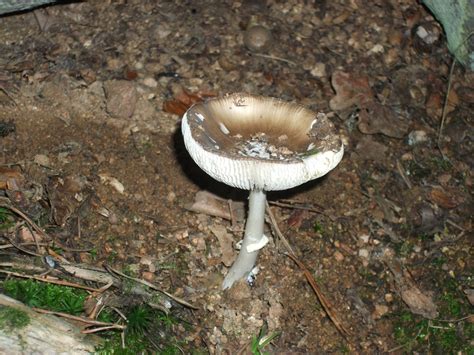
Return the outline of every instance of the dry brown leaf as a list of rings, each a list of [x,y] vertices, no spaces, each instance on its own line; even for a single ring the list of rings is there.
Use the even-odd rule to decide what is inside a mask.
[[[194,104],[200,102],[206,98],[218,96],[214,92],[203,90],[196,93],[191,93],[184,89],[175,94],[173,100],[168,100],[163,103],[163,111],[181,116]]]
[[[187,111],[188,107],[189,106],[187,106],[181,102],[173,99],[174,100],[169,100],[164,102],[163,105],[163,111],[169,113],[175,114],[181,116]]]
[[[217,237],[220,247],[222,254],[221,261],[225,266],[230,267],[233,263],[235,259],[235,255],[233,245],[234,240],[231,234],[229,234],[224,226],[218,224],[210,226],[211,232]]]
[[[290,216],[287,221],[287,225],[296,229],[299,229],[304,219],[308,217],[308,211],[304,210],[294,210]]]
[[[0,189],[15,190],[19,190],[23,184],[25,180],[24,176],[17,170],[6,167],[0,167]]]
[[[376,101],[372,90],[370,87],[368,77],[362,75],[358,76],[339,71],[336,71],[332,76],[332,85],[337,94],[330,101],[330,109],[338,111],[343,111],[351,108],[355,106],[360,109],[358,127],[361,132],[365,134],[374,134],[381,133],[387,136],[397,138],[401,138],[406,134],[408,127],[406,123],[400,120],[393,110],[389,107],[383,105]]]
[[[44,238],[43,235],[40,234],[27,228],[27,227],[24,226],[20,228],[19,234],[19,238],[22,244],[23,243],[32,243],[36,241],[37,242],[42,242]]]
[[[187,210],[198,213],[202,213],[207,215],[214,216],[226,219],[231,220],[229,205],[227,201],[205,190],[201,190],[196,193],[193,203],[185,207]]]
[[[393,250],[387,247],[382,254],[382,260],[388,267],[393,274],[396,285],[401,297],[413,313],[421,315],[426,318],[433,319],[439,316],[436,304],[435,304],[430,296],[420,290],[406,268],[402,265],[401,261],[397,259]]]
[[[454,208],[459,205],[461,201],[456,195],[452,193],[450,194],[445,191],[441,188],[439,187],[435,187],[430,191],[429,195],[429,199],[434,203],[441,207],[446,209],[450,209]]]
[[[398,119],[396,115],[390,108],[374,102],[367,102],[359,113],[359,118],[358,127],[361,132],[365,134],[374,134],[381,133],[387,136],[395,138],[402,138],[406,133],[408,129],[408,125],[404,122]]]
[[[86,186],[86,181],[85,177],[74,175],[62,176],[54,176],[50,178],[47,187],[48,194],[54,221],[60,226],[64,226],[66,222],[75,211],[80,204],[78,197]]]
[[[331,82],[333,87],[336,92],[336,96],[331,99],[329,104],[331,109],[337,111],[345,110],[355,105],[356,106],[360,107],[369,102],[373,101],[373,93],[369,85],[368,77],[364,76],[356,77],[348,73],[337,71],[333,73]]]

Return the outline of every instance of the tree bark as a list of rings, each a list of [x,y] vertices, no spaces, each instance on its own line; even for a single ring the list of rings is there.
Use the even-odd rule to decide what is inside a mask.
[[[92,335],[86,335],[81,333],[80,328],[55,316],[39,314],[20,302],[0,293],[0,309],[10,307],[23,312],[29,316],[29,323],[23,327],[10,328],[3,322],[0,326],[0,353],[7,354],[89,354],[94,352],[96,346],[100,345],[101,341],[99,337]]]

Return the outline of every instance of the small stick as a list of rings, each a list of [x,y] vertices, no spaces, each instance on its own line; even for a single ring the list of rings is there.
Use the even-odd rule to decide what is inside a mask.
[[[10,204],[0,203],[0,207],[4,207],[9,209],[13,212],[20,216],[22,218],[36,231],[44,237],[49,240],[53,239],[45,232],[34,222],[25,214],[21,211]]]
[[[294,255],[290,254],[286,254],[289,258],[293,260],[303,272],[307,280],[310,284],[313,290],[317,296],[323,307],[325,311],[343,337],[347,339],[350,334],[338,319],[337,315],[333,312],[333,308],[328,301],[317,284],[313,277],[309,271],[302,262],[297,259]]]
[[[122,330],[126,328],[126,326],[116,324],[112,324],[114,325],[100,327],[91,329],[82,330],[81,333],[86,334],[90,334],[105,330],[114,329],[118,329]]]
[[[284,255],[286,255],[295,262],[298,266],[303,272],[308,282],[312,288],[326,313],[337,329],[344,338],[350,343],[351,343],[348,337],[350,334],[345,328],[339,320],[328,300],[326,298],[319,287],[311,274],[302,262],[298,260],[295,253],[293,249],[287,240],[281,232],[276,222],[276,220],[267,202],[266,210],[270,218],[271,222],[276,234],[283,243],[288,252]]]
[[[266,211],[270,218],[271,224],[273,227],[278,237],[282,242],[287,250],[287,251],[293,255],[295,255],[295,253],[293,249],[279,228],[275,217],[273,213],[270,208],[268,201],[266,203]]]
[[[396,163],[397,169],[399,173],[406,185],[407,185],[408,189],[412,189],[413,186],[412,185],[403,168],[401,164],[400,160],[397,159]]]
[[[39,243],[33,230],[32,231],[32,227],[27,223],[26,225],[34,240],[37,250],[38,254],[40,252],[40,248]]]
[[[443,157],[444,158],[446,157],[445,156],[441,148],[441,142],[442,134],[447,113],[447,108],[449,100],[449,96],[451,89],[453,73],[456,62],[456,58],[453,58],[453,62],[451,66],[449,74],[447,91],[443,107],[442,112],[441,120],[438,135],[437,142],[437,146],[441,153]]]
[[[449,95],[451,90],[452,80],[455,65],[457,60],[454,56],[453,61],[450,69],[448,83],[447,91],[442,111],[441,121],[439,129],[437,142],[437,146],[440,152],[444,159],[446,158],[441,148],[441,141],[444,124],[447,113],[447,108],[449,100]],[[466,37],[459,45],[454,52],[456,52],[474,35],[474,31],[469,33]]]
[[[23,246],[38,245],[35,243],[30,242],[28,243],[19,243],[15,245],[11,244],[6,244],[0,245],[0,250],[3,249],[14,248],[18,248],[18,246]],[[39,246],[47,246],[50,244],[46,243],[38,243]]]
[[[17,104],[13,97],[10,94],[1,84],[0,87],[0,91],[4,92],[5,95],[13,102],[14,106],[17,106]]]
[[[228,199],[227,202],[228,204],[229,214],[231,222],[231,226],[234,227],[236,224],[236,218],[234,214],[233,207],[233,201],[230,199]]]
[[[269,204],[281,207],[284,207],[294,209],[304,210],[317,213],[320,214],[324,214],[324,211],[321,210],[313,207],[309,207],[298,205],[287,203],[275,201],[270,201]]]
[[[76,316],[61,312],[52,311],[44,309],[33,307],[31,308],[38,313],[55,315],[57,316],[81,322],[87,324],[107,327],[114,326],[115,329],[126,329],[126,326],[113,323],[108,323],[89,319],[89,318],[84,317],[80,316]]]
[[[448,219],[445,221],[452,226],[462,231],[463,233],[465,230],[465,229],[454,222],[452,220]]]
[[[281,57],[259,53],[253,53],[250,55],[254,56],[261,57],[269,59],[283,62],[296,66],[297,64],[297,63],[287,59]]]
[[[170,293],[159,288],[153,284],[145,280],[140,279],[129,276],[118,271],[107,265],[104,265],[105,268],[111,272],[121,276],[128,279],[135,281],[151,288],[164,294],[178,303],[189,308],[195,309],[199,308],[192,305],[184,300],[178,297],[171,294]]]
[[[101,292],[101,289],[97,289],[90,287],[70,282],[62,280],[47,278],[49,277],[40,277],[32,275],[28,275],[9,271],[1,269],[0,268],[0,273],[3,273],[9,276],[13,276],[22,278],[31,279],[47,283],[55,284],[65,286],[87,290],[93,292]]]
[[[12,239],[5,235],[2,236],[7,239],[10,243],[12,245],[19,250],[25,253],[34,256],[38,256],[40,257],[44,256],[42,254],[38,254],[36,253],[23,248],[19,245],[14,242],[13,241]]]

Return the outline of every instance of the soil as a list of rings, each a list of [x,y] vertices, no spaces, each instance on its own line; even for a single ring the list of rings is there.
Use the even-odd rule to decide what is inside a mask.
[[[236,353],[246,347],[265,324],[269,333],[280,332],[267,350],[277,353],[404,352],[395,335],[400,313],[406,311],[427,318],[442,317],[442,300],[445,280],[454,280],[463,309],[473,309],[463,292],[472,291],[472,233],[472,185],[474,74],[457,65],[450,73],[452,59],[440,26],[419,2],[406,0],[330,1],[144,1],[130,0],[73,2],[0,17],[0,167],[13,175],[0,192],[44,228],[60,244],[83,252],[65,252],[64,257],[76,262],[133,270],[138,276],[196,305],[199,309],[183,316],[194,325],[194,336],[187,336],[189,349],[202,347],[212,353]],[[180,116],[193,102],[233,92],[246,92],[300,103],[331,118],[345,145],[345,157],[329,175],[292,190],[268,195],[280,229],[319,286],[350,335],[345,339],[330,320],[298,266],[284,254],[285,250],[276,236],[261,252],[258,261],[259,271],[252,286],[242,282],[225,292],[219,289],[229,263],[229,251],[217,234],[230,236],[235,243],[242,238],[244,219],[231,220],[189,209],[199,191],[206,190],[226,200],[245,203],[248,193],[215,182],[196,166],[185,150],[180,131]],[[271,44],[243,42],[247,29],[259,25],[271,35],[256,38]],[[432,30],[437,40],[427,43],[417,35],[420,25]]]

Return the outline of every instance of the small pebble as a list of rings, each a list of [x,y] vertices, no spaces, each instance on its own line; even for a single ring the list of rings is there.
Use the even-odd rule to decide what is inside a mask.
[[[158,82],[155,79],[151,77],[148,77],[143,80],[143,84],[148,87],[152,88],[156,88],[158,86]]]
[[[326,77],[326,65],[323,63],[316,63],[310,72],[314,77],[321,78]]]
[[[111,212],[108,217],[108,220],[110,224],[114,225],[118,223],[118,218],[116,214],[112,212]]]
[[[122,80],[109,80],[104,83],[104,88],[106,95],[106,110],[112,117],[121,118],[130,118],[133,114],[135,110],[137,100],[138,100],[136,87],[133,82]]]
[[[335,256],[333,257],[337,260],[335,261],[342,262],[340,261],[344,260],[344,256],[341,252],[337,251],[335,251],[333,255]]]
[[[206,250],[206,244],[204,238],[201,236],[193,236],[195,237],[191,237],[191,244],[195,246],[197,251],[202,251]]]
[[[391,303],[393,300],[393,295],[390,293],[386,293],[384,297],[386,302]]]
[[[422,130],[417,130],[410,132],[408,136],[408,145],[412,146],[415,145],[428,141],[428,137],[426,132]]]
[[[152,263],[153,261],[152,260],[149,256],[142,256],[140,260],[140,264],[147,265],[153,264]]]
[[[167,195],[167,201],[171,203],[175,201],[176,199],[176,194],[173,192],[169,192]]]
[[[375,309],[372,315],[374,319],[379,319],[384,315],[388,313],[389,309],[389,307],[385,305],[377,304],[375,305]]]
[[[152,272],[146,271],[142,273],[142,277],[147,281],[153,281],[154,277],[154,274]]]
[[[369,251],[367,249],[363,248],[364,249],[359,249],[358,253],[359,257],[366,259],[370,258],[369,257]]]
[[[268,29],[263,26],[257,25],[249,27],[245,33],[243,38],[244,44],[249,50],[256,52],[261,52],[266,50],[269,48],[272,41],[272,37],[271,33]]]
[[[34,162],[39,165],[46,167],[50,167],[50,160],[46,155],[42,154],[38,154],[34,156]]]

